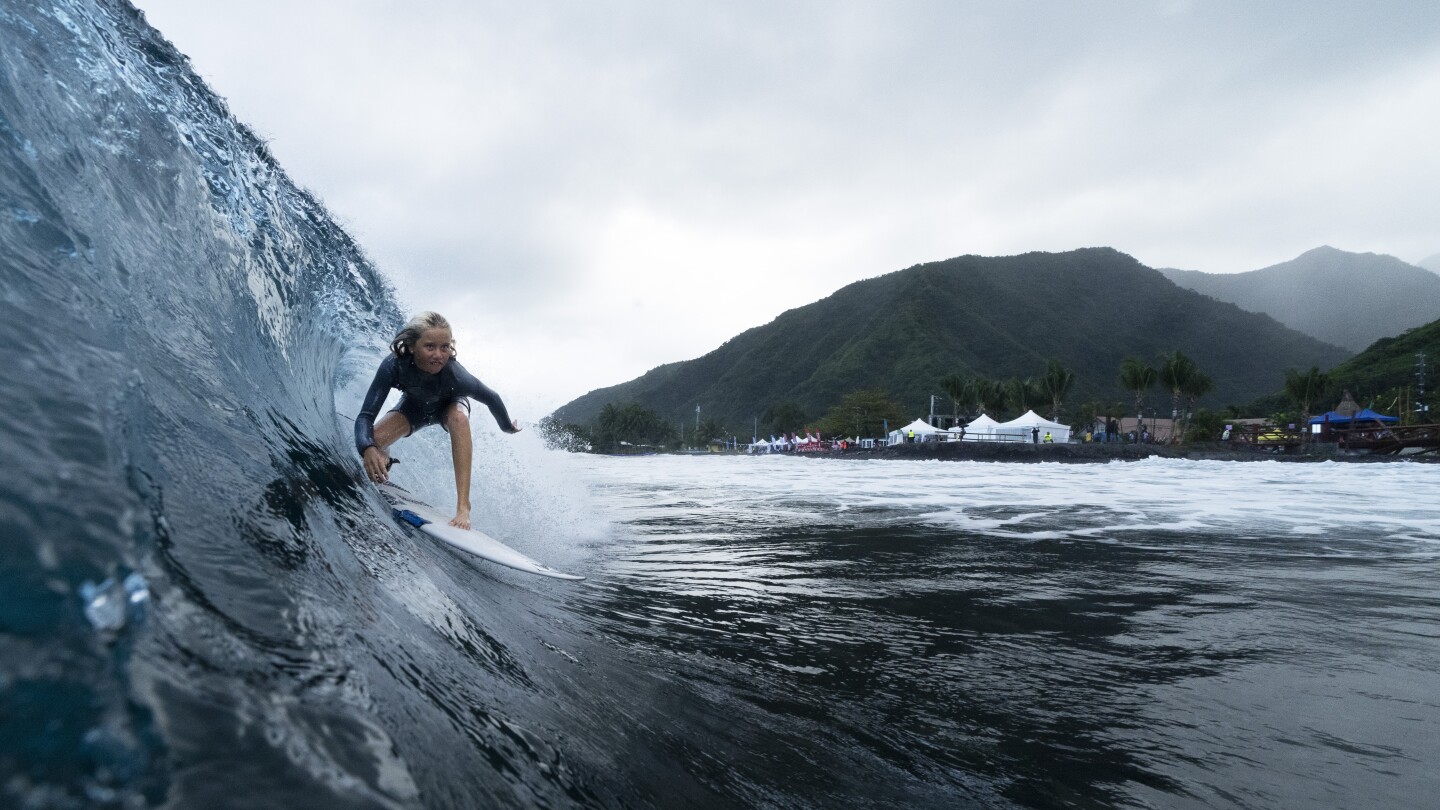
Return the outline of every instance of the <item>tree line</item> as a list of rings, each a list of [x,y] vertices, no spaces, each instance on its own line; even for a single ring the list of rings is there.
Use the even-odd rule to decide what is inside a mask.
[[[1241,415],[1234,405],[1219,413],[1197,408],[1197,401],[1214,389],[1214,379],[1178,349],[1158,357],[1154,366],[1133,355],[1120,364],[1115,382],[1133,397],[1129,415],[1120,403],[1089,402],[1067,411],[1065,405],[1076,381],[1076,374],[1056,359],[1049,360],[1040,375],[1021,378],[994,379],[957,371],[937,380],[941,392],[950,400],[953,422],[962,424],[985,413],[1001,422],[1032,410],[1060,423],[1069,415],[1080,433],[1098,418],[1147,415],[1148,394],[1155,389],[1168,396],[1174,436],[1190,440],[1211,440],[1218,438],[1223,420]],[[885,391],[870,389],[850,392],[821,416],[811,418],[798,403],[787,401],[769,404],[749,425],[733,426],[708,417],[687,432],[685,422],[670,422],[651,409],[638,404],[606,404],[590,424],[559,424],[549,418],[539,425],[550,444],[561,449],[607,453],[702,448],[710,444],[814,431],[824,437],[878,437],[911,421],[904,408]],[[1299,413],[1275,413],[1271,418],[1306,423],[1316,405],[1332,395],[1330,377],[1313,366],[1309,371],[1287,370],[1283,386],[1283,404],[1294,404]]]
[[[1055,359],[1050,359],[1040,376],[999,380],[961,373],[950,374],[938,381],[939,388],[952,401],[954,421],[959,422],[962,416],[977,417],[981,414],[990,414],[992,418],[1012,414],[1017,417],[1028,411],[1048,411],[1051,421],[1059,421],[1062,405],[1074,386],[1076,375]]]
[[[705,418],[693,429],[687,432],[684,422],[671,422],[653,410],[636,403],[622,404],[607,403],[589,424],[559,423],[552,416],[542,420],[538,428],[550,446],[571,451],[610,453],[633,453],[661,450],[676,450],[688,447],[702,447],[727,435],[725,427],[712,418]]]

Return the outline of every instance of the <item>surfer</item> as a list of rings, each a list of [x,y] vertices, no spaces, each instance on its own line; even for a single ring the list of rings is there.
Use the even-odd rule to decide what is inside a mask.
[[[472,454],[468,397],[486,405],[504,433],[520,432],[519,423],[511,419],[499,395],[479,381],[458,362],[451,329],[446,319],[434,312],[424,312],[411,319],[390,343],[391,351],[380,364],[355,421],[356,446],[368,476],[377,483],[388,480],[389,446],[423,427],[438,423],[449,433],[457,494],[456,514],[448,523],[462,529],[470,529],[470,485]],[[402,391],[400,402],[378,421],[374,421],[392,388]]]

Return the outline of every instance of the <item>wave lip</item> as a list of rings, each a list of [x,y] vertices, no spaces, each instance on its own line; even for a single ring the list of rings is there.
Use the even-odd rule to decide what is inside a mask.
[[[354,686],[317,698],[356,663],[324,640],[347,621],[327,608],[356,572],[348,536],[386,532],[356,486],[352,455],[333,427],[333,390],[345,375],[348,346],[377,342],[401,320],[391,287],[314,196],[293,184],[266,147],[191,70],[186,60],[127,3],[65,1],[0,7],[0,314],[0,407],[12,420],[0,437],[0,455],[16,473],[0,482],[0,699],[1,804],[147,805],[204,794],[197,778],[175,771],[176,764],[233,755],[278,693],[325,706],[331,729],[357,727],[357,739],[382,739]],[[324,733],[313,719],[296,721],[254,749],[279,753],[276,772],[299,774],[288,799],[344,795],[381,805],[414,798],[386,757],[288,756],[306,747],[322,752]],[[249,680],[266,669],[288,674]]]

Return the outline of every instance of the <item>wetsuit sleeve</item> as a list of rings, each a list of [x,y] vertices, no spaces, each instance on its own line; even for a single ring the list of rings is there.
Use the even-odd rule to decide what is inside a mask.
[[[366,448],[375,445],[373,434],[374,422],[396,380],[396,356],[391,352],[381,363],[362,403],[361,409],[355,420],[355,440],[357,451],[362,457]]]
[[[517,432],[505,406],[499,395],[478,380],[456,361],[451,361],[450,367],[455,376],[458,392],[486,405],[502,431],[509,433]]]

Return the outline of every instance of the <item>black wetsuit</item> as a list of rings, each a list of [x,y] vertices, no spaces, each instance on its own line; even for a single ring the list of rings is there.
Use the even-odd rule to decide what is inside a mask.
[[[472,398],[486,405],[503,431],[510,433],[517,432],[500,397],[477,379],[455,360],[450,360],[437,374],[428,374],[417,368],[411,355],[401,358],[391,353],[382,361],[355,421],[355,438],[357,450],[362,457],[366,448],[376,445],[373,434],[374,422],[391,389],[399,389],[403,396],[393,411],[398,411],[408,420],[411,433],[425,426],[439,423],[450,404],[458,401],[468,407],[465,397]]]

